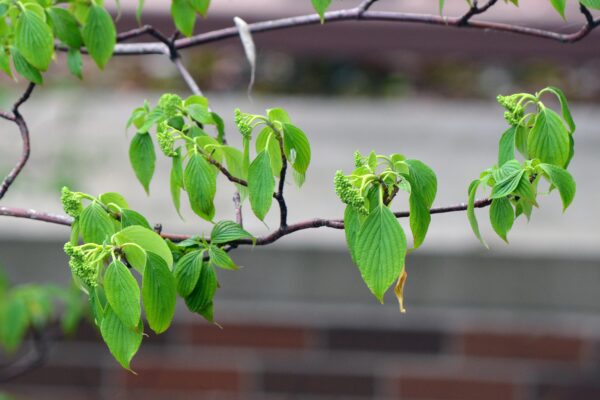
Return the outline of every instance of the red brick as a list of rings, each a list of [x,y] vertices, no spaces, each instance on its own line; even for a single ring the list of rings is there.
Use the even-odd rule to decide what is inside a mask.
[[[535,398],[541,400],[595,400],[600,399],[600,386],[597,382],[592,384],[583,382],[585,383],[574,383],[567,385],[559,385],[553,384],[543,385],[539,387]]]
[[[232,370],[190,369],[186,369],[170,367],[158,368],[146,367],[136,369],[137,375],[127,374],[125,382],[127,387],[131,389],[160,390],[195,391],[231,391],[236,392],[240,390],[241,382],[240,374],[236,371]]]
[[[269,326],[237,325],[231,325],[227,324],[221,329],[215,326],[203,325],[194,325],[189,328],[189,339],[194,344],[210,346],[221,346],[271,348],[276,348],[280,349],[285,348],[297,349],[307,347],[310,342],[310,332],[306,329],[295,327]]]
[[[333,350],[365,351],[380,352],[416,353],[420,354],[437,353],[441,352],[444,342],[445,337],[440,331],[430,330],[388,330],[366,329],[348,329],[336,328],[326,332],[326,342],[329,348]]]
[[[515,387],[512,383],[483,381],[466,379],[435,377],[402,377],[400,380],[399,389],[401,398],[415,399],[440,400],[510,400],[515,398]]]
[[[372,397],[374,390],[374,381],[372,376],[333,374],[297,373],[273,372],[265,372],[262,376],[262,387],[265,392],[301,395],[311,394],[312,395],[363,396]]]
[[[476,333],[469,333],[464,335],[463,339],[463,347],[466,355],[486,357],[509,358],[532,359],[562,361],[579,361],[582,353],[583,342],[577,338],[546,335],[514,334]]]

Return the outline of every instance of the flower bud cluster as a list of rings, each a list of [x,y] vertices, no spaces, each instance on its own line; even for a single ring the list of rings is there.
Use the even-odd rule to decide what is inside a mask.
[[[524,115],[524,108],[518,104],[518,96],[514,95],[508,96],[503,96],[499,95],[497,98],[498,103],[506,109],[504,116],[506,120],[511,126],[515,126],[519,125]]]
[[[360,213],[365,215],[369,213],[364,205],[364,197],[360,194],[360,190],[355,187],[350,181],[348,177],[344,175],[342,171],[338,170],[335,175],[334,180],[334,186],[336,193],[342,202],[352,207]]]
[[[75,218],[79,216],[82,212],[83,208],[81,201],[81,197],[75,192],[73,192],[66,186],[61,189],[61,201],[64,211],[69,215]]]
[[[252,127],[250,123],[251,116],[247,114],[241,112],[240,109],[236,109],[234,115],[235,122],[238,129],[242,136],[249,138],[252,132]]]
[[[168,93],[161,96],[159,100],[158,105],[165,113],[168,117],[172,117],[178,114],[179,110],[182,105],[183,101],[179,95],[173,94]]]
[[[98,270],[96,263],[92,262],[93,253],[87,252],[82,249],[81,246],[74,246],[71,242],[67,242],[64,247],[65,252],[70,258],[69,265],[74,275],[78,277],[83,283],[92,288],[97,286]]]
[[[354,156],[354,162],[356,169],[365,165],[365,160],[361,153],[359,151],[355,151]]]
[[[157,134],[157,138],[159,146],[162,152],[168,157],[176,157],[177,153],[174,148],[175,140],[173,135],[173,131],[165,126],[163,129],[159,129]]]

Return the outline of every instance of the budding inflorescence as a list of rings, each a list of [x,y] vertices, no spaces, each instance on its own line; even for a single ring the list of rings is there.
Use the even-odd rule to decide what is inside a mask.
[[[183,101],[182,101],[181,97],[175,94],[171,94],[167,93],[167,94],[162,95],[158,102],[158,106],[164,111],[167,116],[172,117],[178,114]]]
[[[498,103],[506,109],[504,117],[508,123],[512,126],[518,126],[521,122],[524,115],[524,108],[519,104],[519,100],[520,96],[515,95],[507,96],[503,96],[499,95],[497,98]]]
[[[252,116],[241,112],[240,109],[236,109],[234,115],[235,122],[238,129],[242,136],[250,138],[252,131],[251,121]]]
[[[361,153],[357,150],[354,154],[354,163],[356,168],[362,167],[365,163],[364,157],[363,157]]]
[[[361,194],[359,189],[358,189],[353,185],[348,177],[344,175],[342,171],[338,170],[335,175],[334,180],[334,186],[336,193],[341,200],[346,204],[352,207],[357,211],[362,214],[369,214],[364,204],[364,198]]]
[[[166,128],[158,131],[157,136],[158,143],[161,150],[167,157],[176,157],[177,153],[174,148],[175,138],[171,129]]]
[[[81,197],[78,193],[70,191],[70,189],[66,186],[61,189],[61,200],[64,211],[69,215],[75,218],[79,216],[82,212],[83,208],[81,201]]]
[[[64,251],[70,258],[69,265],[74,275],[78,277],[83,283],[92,288],[97,286],[98,270],[97,263],[92,260],[96,255],[97,249],[85,251],[81,246],[74,246],[71,242],[67,242],[64,247]]]

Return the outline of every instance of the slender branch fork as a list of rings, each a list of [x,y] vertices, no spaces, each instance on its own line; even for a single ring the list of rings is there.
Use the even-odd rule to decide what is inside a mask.
[[[530,27],[485,21],[472,21],[473,17],[484,13],[496,4],[498,0],[488,0],[482,7],[474,0],[471,7],[464,15],[456,17],[398,12],[374,11],[369,10],[378,0],[363,0],[357,7],[324,13],[324,21],[331,22],[356,20],[363,21],[383,21],[403,23],[415,23],[448,27],[491,30],[555,40],[564,43],[573,43],[583,39],[600,24],[600,19],[594,19],[590,11],[580,3],[580,10],[585,19],[585,23],[579,30],[572,33],[562,33]],[[148,24],[119,34],[116,41],[121,42],[145,35],[153,36],[158,42],[151,43],[118,43],[115,47],[114,55],[135,55],[160,54],[169,56],[192,93],[201,95],[202,91],[181,61],[179,50],[235,37],[239,34],[236,26],[200,34],[188,38],[178,39],[178,33],[168,37]],[[287,224],[287,208],[283,194],[286,173],[285,155],[281,152],[285,163],[280,175],[278,190],[272,196],[280,203],[280,227],[269,235],[259,238],[255,244],[264,245],[272,243],[284,236],[304,229],[324,227],[343,229],[343,220],[314,219],[290,225]],[[19,161],[0,186],[0,200],[27,162],[30,152],[29,132],[26,124],[18,109],[30,97],[35,85],[30,83],[25,93],[14,103],[12,113],[0,112],[0,118],[14,122],[20,128],[23,144],[23,151]],[[258,33],[321,23],[320,17],[316,14],[258,22],[249,24],[249,28],[252,33]],[[7,207],[0,207],[0,216],[8,216],[24,218],[63,225],[69,225],[73,222],[70,217],[38,211]],[[247,182],[232,175],[220,164],[209,157],[208,160],[214,165],[232,182],[247,186]],[[466,203],[453,206],[430,209],[431,214],[463,211],[467,209]],[[241,203],[238,192],[233,199],[238,223],[242,223]],[[177,241],[187,239],[187,235],[162,234],[165,238]],[[475,203],[476,208],[488,207],[492,200],[482,199]],[[398,219],[410,216],[408,211],[394,213]],[[232,247],[253,242],[243,240],[231,243]],[[65,47],[57,45],[57,50],[66,51]]]

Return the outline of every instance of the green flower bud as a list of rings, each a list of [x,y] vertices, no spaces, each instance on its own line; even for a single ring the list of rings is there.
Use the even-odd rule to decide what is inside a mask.
[[[158,143],[161,150],[167,157],[176,157],[177,153],[174,148],[175,139],[172,133],[169,130],[165,129],[164,130],[160,130],[157,134]]]
[[[354,156],[354,163],[356,168],[358,168],[364,165],[365,163],[364,159],[359,151],[355,151]]]
[[[158,105],[167,115],[167,116],[172,117],[178,114],[183,102],[180,96],[173,94],[163,94],[159,100]]]
[[[251,126],[249,121],[251,118],[249,115],[241,112],[240,109],[236,109],[234,113],[234,119],[237,127],[242,136],[249,138],[251,137],[252,130],[252,126]]]
[[[61,201],[64,211],[69,215],[73,217],[78,217],[83,209],[80,196],[76,193],[69,190],[66,186],[61,189]]]
[[[352,207],[360,213],[365,215],[369,213],[364,205],[364,199],[361,195],[359,190],[353,186],[348,177],[344,175],[342,171],[338,170],[335,175],[334,180],[334,186],[336,193],[342,202]]]
[[[69,265],[74,275],[78,277],[83,283],[90,287],[96,287],[98,284],[97,280],[98,276],[98,269],[95,264],[91,263],[88,256],[84,250],[82,250],[80,246],[75,246],[69,242],[65,244],[64,249],[65,253],[70,256]]]

